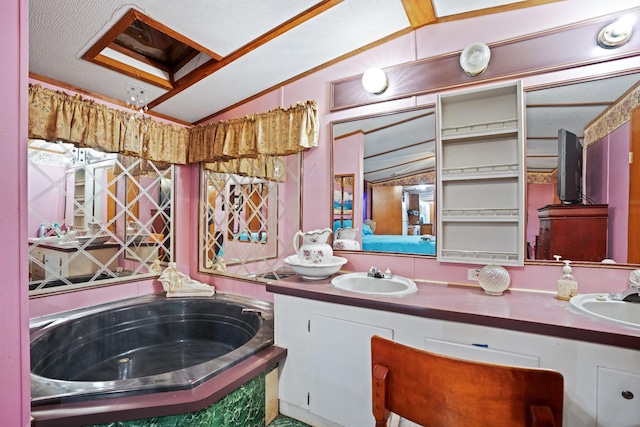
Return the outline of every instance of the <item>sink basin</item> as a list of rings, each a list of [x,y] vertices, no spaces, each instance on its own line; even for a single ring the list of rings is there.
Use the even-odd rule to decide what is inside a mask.
[[[365,273],[350,273],[335,277],[331,280],[331,284],[336,288],[346,291],[370,295],[391,296],[399,296],[411,294],[417,292],[417,286],[412,280],[398,276],[394,276],[391,278],[378,278],[370,277]]]
[[[570,309],[575,312],[583,314],[596,319],[599,319],[621,325],[640,329],[640,303],[618,301],[610,299],[607,294],[583,294],[571,298],[570,303]]]

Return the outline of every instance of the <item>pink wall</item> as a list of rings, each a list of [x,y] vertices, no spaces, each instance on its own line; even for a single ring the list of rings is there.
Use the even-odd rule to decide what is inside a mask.
[[[629,165],[628,161],[630,148],[630,124],[627,122],[609,135],[610,142],[609,147],[609,169],[608,180],[609,188],[608,192],[609,216],[609,257],[620,263],[627,263],[627,257],[628,235],[627,237],[629,208]]]
[[[526,235],[527,241],[533,248],[535,251],[535,238],[539,233],[539,226],[540,222],[538,218],[538,209],[550,204],[554,204],[554,196],[555,186],[552,184],[527,184],[527,202]]]
[[[29,340],[28,327],[29,309],[28,290],[27,239],[28,235],[27,182],[27,89],[28,63],[28,17],[27,0],[9,0],[3,2],[0,23],[2,34],[0,38],[0,50],[3,54],[3,65],[0,69],[0,90],[3,94],[0,106],[0,141],[3,151],[3,166],[0,172],[2,184],[0,195],[3,202],[0,229],[3,240],[0,259],[0,270],[3,276],[2,293],[0,300],[0,360],[2,364],[0,371],[0,412],[2,416],[2,426],[26,426],[30,425]]]
[[[45,173],[43,174],[39,170],[32,171],[33,166],[29,165],[28,179],[28,199],[33,201],[30,204],[31,210],[39,214],[35,215],[31,212],[29,213],[28,228],[28,233],[30,237],[36,237],[41,223],[48,227],[54,222],[63,223],[65,216],[65,206],[64,202],[65,198],[63,192],[54,190],[42,192],[45,189],[49,189],[52,183],[45,178],[44,174],[50,177],[54,181],[63,180],[65,173],[65,168],[61,166],[43,165],[38,165],[38,169]]]
[[[341,174],[353,174],[355,181],[353,191],[353,228],[359,229],[356,239],[361,244],[362,239],[361,235],[363,216],[363,206],[364,162],[363,158],[364,154],[364,135],[360,132],[345,137],[335,141],[333,146],[334,154],[334,172],[336,175]]]
[[[609,205],[608,250],[608,257],[619,263],[627,263],[628,227],[629,203],[629,174],[630,124],[627,122],[600,140],[588,147],[586,155],[586,194],[593,203]]]

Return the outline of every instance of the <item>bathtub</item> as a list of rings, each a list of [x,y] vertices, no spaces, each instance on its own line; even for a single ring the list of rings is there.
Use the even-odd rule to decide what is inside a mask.
[[[263,349],[273,344],[273,322],[272,305],[266,302],[231,295],[217,294],[213,297],[168,298],[158,295],[145,296],[34,319],[30,321],[31,339],[31,385],[32,407],[43,405],[189,389],[199,385]]]

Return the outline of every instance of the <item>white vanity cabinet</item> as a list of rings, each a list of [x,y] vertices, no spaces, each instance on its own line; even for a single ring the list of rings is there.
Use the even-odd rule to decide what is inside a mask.
[[[280,409],[282,413],[314,425],[356,427],[374,424],[371,413],[370,336],[376,334],[412,346],[457,357],[486,362],[553,369],[562,373],[565,381],[564,426],[596,427],[637,425],[640,394],[640,351],[548,336],[342,305],[277,294],[275,298],[275,340],[277,345],[287,348],[288,354],[280,372]],[[620,396],[624,390],[634,394],[633,400]],[[635,420],[636,424],[623,424],[626,419]]]
[[[83,252],[65,245],[40,245],[32,250],[31,255],[42,263],[46,268],[34,262],[30,262],[30,272],[33,280],[54,279],[61,277],[65,277],[69,278],[73,277],[91,275],[95,274],[102,266],[106,266],[111,271],[115,271],[117,264],[117,253],[119,249],[119,245],[111,243],[101,245],[95,245],[86,248]]]
[[[522,86],[519,82],[437,96],[437,183],[438,235],[437,256],[439,261],[461,262],[483,264],[524,265],[525,235],[524,223],[525,203],[525,155]]]

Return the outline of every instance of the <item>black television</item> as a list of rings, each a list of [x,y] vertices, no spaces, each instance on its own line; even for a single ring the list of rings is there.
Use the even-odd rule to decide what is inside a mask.
[[[575,134],[564,129],[558,129],[558,155],[557,178],[557,194],[559,199],[562,204],[580,204],[582,201],[582,176],[583,148],[579,139]]]

